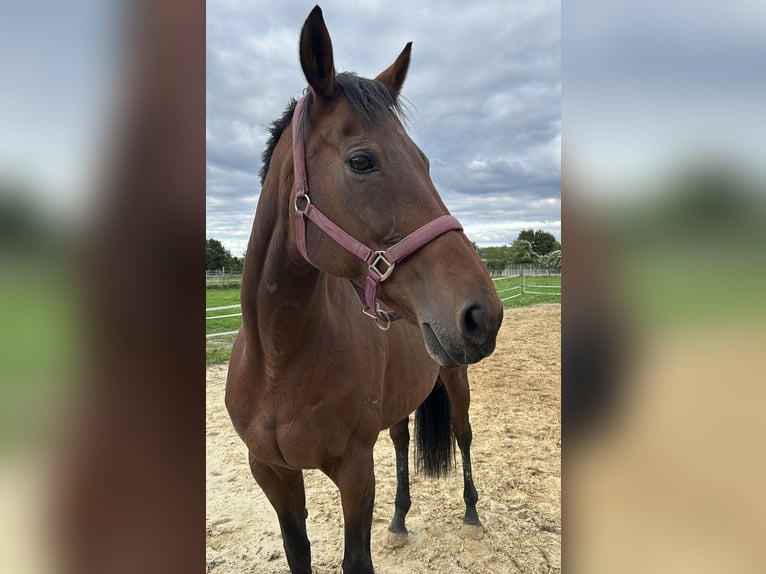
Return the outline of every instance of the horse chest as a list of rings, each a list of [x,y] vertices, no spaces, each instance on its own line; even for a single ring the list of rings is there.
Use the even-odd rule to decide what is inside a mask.
[[[351,441],[362,441],[372,446],[377,436],[382,404],[379,393],[364,385],[340,378],[331,381],[326,379],[320,381],[317,377],[294,376],[291,380],[271,380],[263,383],[254,406],[246,440],[250,451],[259,461],[295,468],[321,468],[328,461],[342,457],[349,447]]]

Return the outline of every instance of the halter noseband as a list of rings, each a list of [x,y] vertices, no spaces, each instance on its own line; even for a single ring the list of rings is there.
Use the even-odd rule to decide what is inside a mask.
[[[306,96],[303,96],[297,104],[293,116],[292,125],[295,198],[294,203],[297,240],[299,251],[307,262],[311,263],[307,253],[306,238],[306,227],[309,219],[342,247],[369,265],[364,289],[352,284],[362,303],[364,313],[376,320],[377,326],[383,330],[387,330],[391,322],[400,318],[397,314],[383,310],[377,301],[377,286],[390,276],[398,262],[438,237],[449,231],[463,229],[458,220],[450,215],[443,215],[420,227],[386,250],[374,251],[350,235],[334,223],[311,203],[308,193],[308,181],[306,163],[306,146],[304,130],[304,120]]]

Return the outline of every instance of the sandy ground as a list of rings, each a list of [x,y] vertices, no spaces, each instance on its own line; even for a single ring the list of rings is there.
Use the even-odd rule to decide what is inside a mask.
[[[440,480],[427,480],[415,474],[411,476],[412,507],[408,515],[409,544],[392,550],[385,545],[387,527],[391,519],[396,485],[393,447],[386,430],[382,432],[374,451],[377,485],[372,534],[373,561],[378,574],[421,573],[473,573],[480,574],[551,573],[561,572],[561,528],[560,331],[561,305],[543,305],[507,310],[494,355],[469,369],[472,397],[470,413],[474,436],[472,451],[474,478],[479,494],[478,511],[486,532],[480,540],[461,538],[460,529],[464,509],[461,472]],[[207,370],[207,571],[217,574],[242,573],[289,574],[275,513],[249,472],[246,449],[234,431],[224,407],[225,364]],[[339,573],[343,550],[342,516],[337,489],[321,471],[305,471],[309,534],[315,574]]]

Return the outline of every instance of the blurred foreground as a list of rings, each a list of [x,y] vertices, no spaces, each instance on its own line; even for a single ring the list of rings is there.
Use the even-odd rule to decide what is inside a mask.
[[[578,574],[760,572],[766,568],[761,546],[766,534],[766,460],[761,443],[766,434],[766,353],[766,179],[763,138],[766,83],[760,69],[766,59],[766,14],[761,3],[739,1],[732,3],[602,4],[583,2],[564,5],[565,58],[563,209],[565,254],[562,353],[564,565],[566,571]]]
[[[766,479],[766,464],[761,443],[765,435],[766,373],[766,262],[763,249],[766,226],[764,195],[750,192],[764,183],[743,186],[742,179],[703,167],[687,175],[693,185],[671,181],[659,205],[650,199],[598,212],[595,207],[584,217],[569,214],[567,242],[578,242],[577,230],[595,243],[567,258],[562,344],[563,348],[564,516],[564,564],[574,572],[749,572],[763,569],[761,545],[765,532],[766,496],[761,487]]]
[[[0,550],[4,572],[26,573],[193,572],[204,566],[204,324],[198,314],[205,297],[199,278],[204,259],[204,3],[167,1],[130,3],[84,0],[68,3],[40,1],[10,3],[0,24],[0,66],[4,79],[0,142],[0,293],[2,366],[0,396]]]

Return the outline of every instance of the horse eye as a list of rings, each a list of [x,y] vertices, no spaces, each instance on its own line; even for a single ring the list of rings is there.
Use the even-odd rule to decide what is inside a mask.
[[[369,156],[365,155],[356,155],[349,159],[347,163],[352,170],[357,173],[368,173],[372,172],[375,168],[375,164]]]

